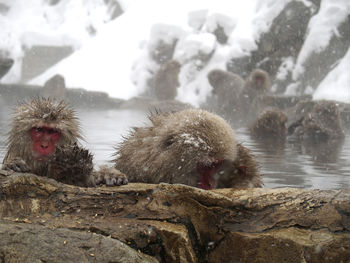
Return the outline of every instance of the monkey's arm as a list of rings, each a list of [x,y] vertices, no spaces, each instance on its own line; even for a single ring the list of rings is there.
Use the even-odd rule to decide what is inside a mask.
[[[2,169],[5,170],[17,172],[24,173],[31,172],[31,169],[23,159],[19,157],[14,157],[16,158],[6,159],[5,157],[5,160],[2,166]]]
[[[86,187],[93,187],[97,185],[104,184],[108,186],[116,186],[123,185],[128,183],[126,176],[116,169],[103,166],[97,171],[93,171],[93,157],[88,150],[79,146],[76,144],[61,147],[56,151],[55,156],[51,162],[51,174],[48,176],[63,183]]]
[[[103,184],[107,185],[108,186],[117,186],[124,185],[128,184],[128,181],[127,176],[118,170],[112,167],[105,166],[101,166],[98,171],[95,171],[92,173],[93,179],[96,185]]]
[[[301,127],[304,120],[305,116],[302,117],[293,123],[288,127],[288,131],[287,133],[288,135],[292,135],[295,132],[296,128]]]

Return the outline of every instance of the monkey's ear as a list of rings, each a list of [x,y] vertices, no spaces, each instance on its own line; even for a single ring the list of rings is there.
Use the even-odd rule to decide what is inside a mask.
[[[162,146],[163,149],[166,149],[170,147],[175,141],[175,135],[171,134],[172,135],[167,136],[167,138],[163,141]]]

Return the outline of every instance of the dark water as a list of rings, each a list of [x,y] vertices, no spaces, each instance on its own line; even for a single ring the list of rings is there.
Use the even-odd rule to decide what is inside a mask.
[[[345,141],[338,145],[333,144],[329,145],[321,145],[323,144],[311,145],[301,144],[295,141],[287,141],[284,145],[275,141],[263,142],[259,142],[250,138],[246,128],[236,129],[236,134],[240,142],[254,153],[260,165],[265,187],[293,187],[327,189],[350,188],[350,136],[346,137]],[[85,140],[82,144],[91,151],[94,155],[95,164],[106,164],[112,159],[113,147],[122,140],[122,135],[127,135],[131,126],[143,126],[148,122],[147,117],[147,113],[139,111],[129,110],[109,110],[105,111],[95,111],[91,112],[85,111],[78,112]],[[8,129],[9,113],[9,109],[3,108],[0,113],[0,159],[2,160],[5,152],[4,143]]]

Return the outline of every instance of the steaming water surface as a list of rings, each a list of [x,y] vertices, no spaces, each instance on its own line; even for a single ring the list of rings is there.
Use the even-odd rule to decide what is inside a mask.
[[[293,187],[327,189],[350,188],[350,134],[346,136],[345,141],[338,145],[325,145],[319,144],[311,146],[294,141],[287,141],[284,145],[275,141],[265,142],[258,142],[251,139],[246,128],[236,129],[236,134],[240,142],[254,153],[259,164],[263,177],[265,187]],[[131,127],[136,126],[142,126],[148,123],[147,113],[141,111],[131,110],[106,110],[104,111],[79,111],[78,115],[81,121],[81,126],[85,140],[82,144],[94,154],[94,160],[96,165],[107,164],[113,158],[112,155],[114,151],[113,147],[122,140],[122,136],[127,135]],[[9,109],[3,109],[0,109],[0,159],[3,159],[5,152],[5,141],[9,123]]]

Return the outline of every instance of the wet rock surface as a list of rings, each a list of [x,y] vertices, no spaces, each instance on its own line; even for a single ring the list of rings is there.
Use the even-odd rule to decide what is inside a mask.
[[[120,187],[83,188],[61,184],[53,180],[29,174],[14,174],[0,170],[0,258],[4,262],[31,262],[38,260],[50,262],[88,262],[92,261],[105,262],[275,262],[346,262],[350,260],[350,190],[308,190],[292,188],[235,190],[227,189],[207,191],[183,185],[160,184],[156,185],[135,183]]]

